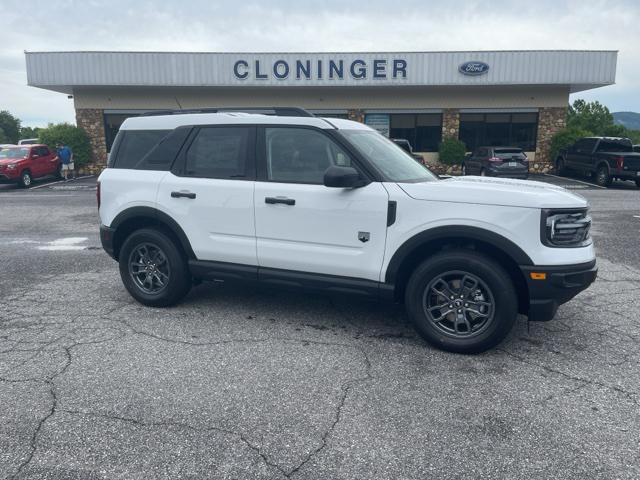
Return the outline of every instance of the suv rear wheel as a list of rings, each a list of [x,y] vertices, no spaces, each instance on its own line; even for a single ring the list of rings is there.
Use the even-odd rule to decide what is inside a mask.
[[[119,267],[122,280],[126,288],[135,299],[144,305],[158,307],[170,306],[176,304],[189,292],[191,285],[191,279],[186,258],[170,237],[160,231],[153,229],[141,229],[131,234],[125,241],[120,251],[119,258]]]
[[[559,157],[556,162],[556,174],[560,176],[564,176],[568,173],[567,172],[564,160],[562,157]]]
[[[460,250],[451,250],[437,254],[423,262],[413,273],[407,285],[405,302],[408,313],[420,335],[430,343],[444,350],[462,353],[478,353],[493,347],[503,340],[512,328],[517,316],[517,295],[508,273],[492,259],[472,251]]]

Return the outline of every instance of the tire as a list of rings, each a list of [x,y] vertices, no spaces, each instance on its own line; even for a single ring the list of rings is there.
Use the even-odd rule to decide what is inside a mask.
[[[462,176],[466,176],[467,174],[466,168],[465,164],[462,164],[461,169],[461,174]]]
[[[19,184],[22,188],[27,188],[31,187],[33,182],[33,178],[31,172],[28,170],[26,170],[22,172],[20,177]]]
[[[419,334],[429,343],[443,350],[460,353],[478,353],[489,349],[500,343],[511,330],[517,317],[518,308],[516,291],[508,273],[498,264],[490,258],[472,251],[459,249],[441,252],[429,258],[417,267],[410,278],[405,293],[405,304],[407,312]],[[433,289],[447,294],[448,298],[436,293]],[[463,298],[457,296],[462,292]]]
[[[595,181],[598,186],[604,187],[608,187],[612,184],[612,179],[609,174],[607,166],[601,165],[596,171],[595,177]]]
[[[640,179],[636,179],[635,182],[637,188],[640,188]]]
[[[487,176],[486,173],[485,169],[483,167],[480,171],[480,176],[484,177]]]
[[[126,288],[133,298],[145,305],[155,307],[165,307],[174,305],[184,298],[191,288],[192,283],[186,256],[173,240],[168,235],[161,231],[153,229],[141,229],[132,233],[125,241],[119,253],[119,266],[121,278]]]
[[[567,173],[567,171],[564,160],[562,157],[561,157],[556,160],[556,174],[560,176],[565,176]]]

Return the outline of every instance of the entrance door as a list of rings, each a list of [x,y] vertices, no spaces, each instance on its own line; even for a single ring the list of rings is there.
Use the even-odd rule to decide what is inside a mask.
[[[324,171],[332,165],[357,167],[345,150],[321,129],[294,127],[267,127],[259,131],[259,143],[265,146],[258,156],[264,179],[255,182],[255,208],[258,261],[261,268],[270,268],[359,278],[378,281],[384,253],[388,203],[388,193],[380,182],[374,182],[360,188],[330,188],[323,185]]]

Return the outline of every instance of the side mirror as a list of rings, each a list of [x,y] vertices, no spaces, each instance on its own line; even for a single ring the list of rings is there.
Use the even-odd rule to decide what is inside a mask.
[[[334,166],[328,167],[324,174],[324,184],[326,187],[343,188],[354,188],[361,187],[367,184],[367,183],[354,168],[350,167]]]

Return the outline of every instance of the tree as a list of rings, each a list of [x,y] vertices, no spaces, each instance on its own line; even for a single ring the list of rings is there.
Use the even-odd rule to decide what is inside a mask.
[[[4,132],[4,131],[0,126],[0,144],[3,144],[10,143],[9,139],[8,138]]]
[[[4,110],[0,112],[0,128],[4,133],[5,139],[10,143],[17,144],[20,138],[20,120],[12,115],[9,111]]]
[[[74,156],[74,163],[81,166],[87,164],[91,159],[91,149],[88,136],[84,130],[68,123],[62,123],[58,124],[50,124],[45,128],[39,130],[39,141],[52,147],[59,143],[69,146],[73,152]]]
[[[39,133],[40,127],[24,127],[24,126],[20,128],[20,139],[22,139],[39,138]]]

